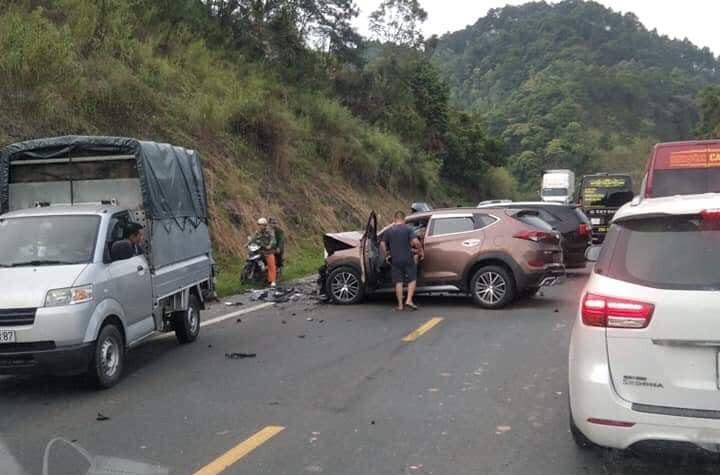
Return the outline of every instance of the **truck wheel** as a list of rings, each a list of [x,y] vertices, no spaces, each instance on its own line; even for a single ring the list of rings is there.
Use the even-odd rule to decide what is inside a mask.
[[[470,292],[476,304],[487,309],[499,309],[504,307],[511,303],[516,297],[515,283],[510,273],[505,268],[498,266],[487,266],[479,269],[474,275],[471,281],[470,288]]]
[[[173,313],[173,323],[177,339],[180,343],[185,344],[195,341],[199,333],[200,327],[200,304],[196,295],[191,294],[189,300],[189,307],[187,311],[179,311]]]
[[[124,364],[125,348],[123,338],[120,331],[114,323],[110,323],[102,328],[97,339],[95,351],[89,367],[89,375],[93,384],[100,389],[107,389],[113,387],[119,380],[122,374]]]
[[[331,271],[328,277],[326,287],[334,304],[349,305],[358,303],[364,298],[364,288],[359,272],[351,267],[340,267]]]

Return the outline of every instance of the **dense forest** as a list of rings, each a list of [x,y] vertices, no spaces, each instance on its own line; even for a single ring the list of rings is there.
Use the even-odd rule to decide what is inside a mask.
[[[450,83],[452,98],[464,108],[482,116],[491,134],[500,136],[509,156],[508,166],[525,191],[534,191],[541,171],[550,167],[572,168],[579,174],[594,171],[629,171],[637,175],[645,163],[650,148],[656,141],[685,139],[713,133],[712,124],[717,125],[717,89],[704,89],[720,82],[720,63],[709,49],[701,49],[687,41],[672,40],[646,28],[633,13],[622,15],[591,1],[569,0],[552,5],[542,2],[493,10],[468,28],[442,37],[434,49],[433,60]]]

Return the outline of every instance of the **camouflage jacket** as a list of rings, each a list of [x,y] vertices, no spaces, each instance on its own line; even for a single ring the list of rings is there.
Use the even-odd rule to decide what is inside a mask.
[[[275,248],[277,244],[275,234],[272,230],[266,230],[264,229],[257,232],[255,236],[254,241],[262,248],[265,253],[273,253]]]

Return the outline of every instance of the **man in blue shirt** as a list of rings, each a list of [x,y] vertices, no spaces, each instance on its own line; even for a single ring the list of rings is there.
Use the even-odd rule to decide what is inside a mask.
[[[395,290],[398,303],[397,311],[403,311],[405,306],[413,310],[418,310],[413,300],[416,288],[417,274],[417,262],[422,254],[422,247],[412,228],[405,223],[405,213],[397,211],[394,217],[394,223],[383,235],[381,247],[392,269],[392,279],[395,285]],[[403,287],[406,282],[408,286],[408,293],[407,298],[403,304]]]

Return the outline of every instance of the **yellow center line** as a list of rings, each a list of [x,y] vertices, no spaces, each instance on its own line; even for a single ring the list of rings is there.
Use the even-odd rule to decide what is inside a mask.
[[[250,453],[276,435],[283,431],[286,427],[278,426],[267,426],[249,438],[239,444],[196,472],[192,475],[217,475]]]
[[[402,341],[407,342],[412,342],[416,340],[444,320],[440,317],[434,317],[429,320],[424,324],[414,331],[402,339]]]

